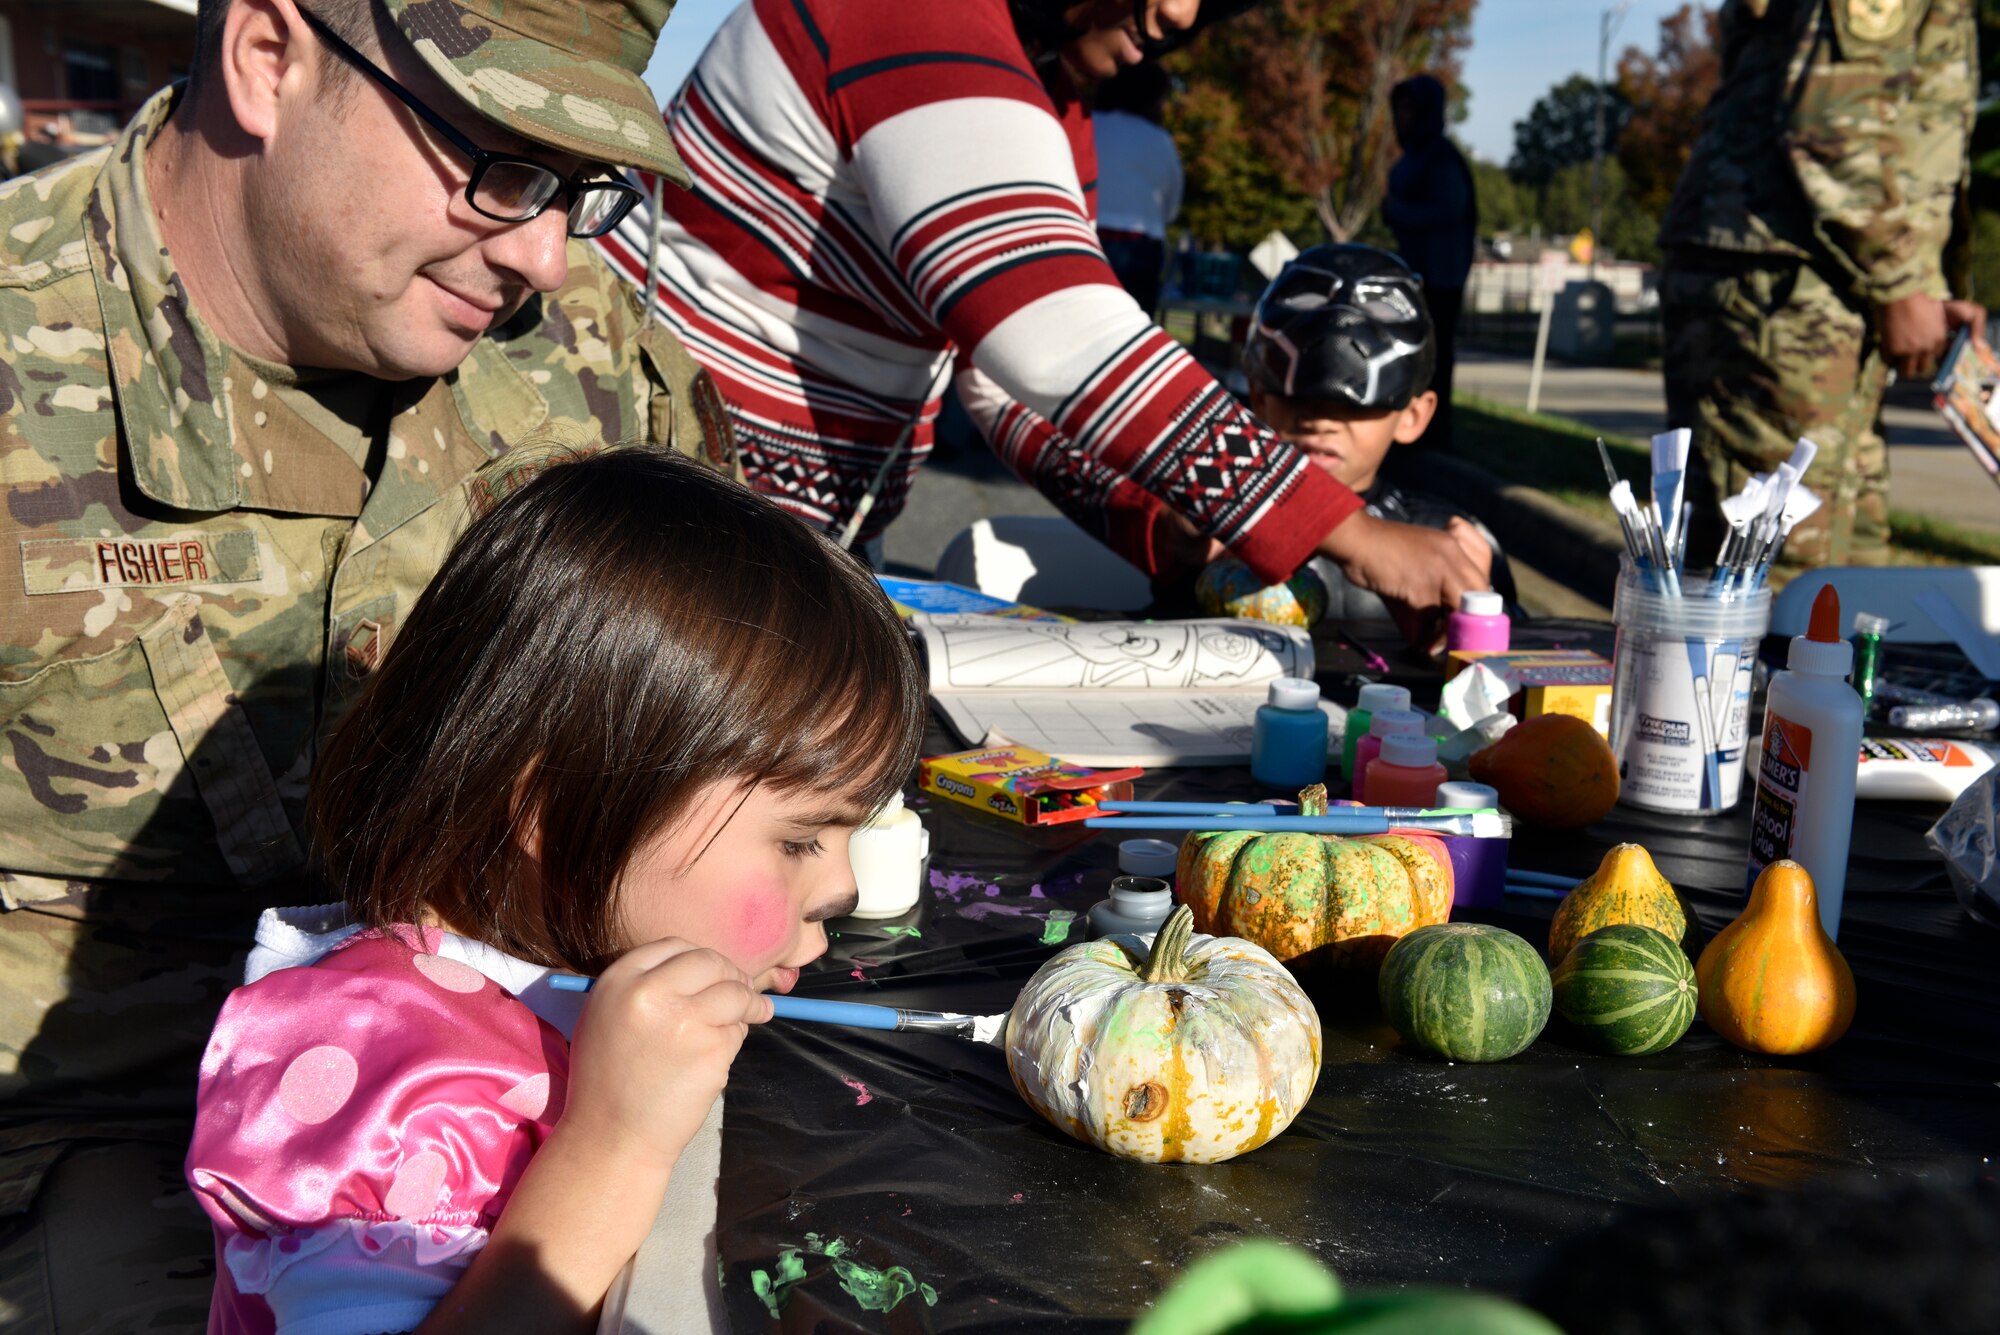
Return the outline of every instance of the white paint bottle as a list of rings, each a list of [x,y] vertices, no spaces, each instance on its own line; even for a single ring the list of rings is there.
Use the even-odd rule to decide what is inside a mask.
[[[1822,926],[1829,937],[1837,939],[1848,859],[1864,713],[1861,698],[1845,680],[1852,666],[1853,646],[1841,638],[1838,594],[1829,583],[1815,599],[1807,635],[1792,638],[1787,670],[1773,675],[1768,692],[1751,827],[1748,885],[1770,864],[1786,858],[1801,864],[1813,879]]]
[[[924,870],[929,854],[930,836],[917,814],[905,807],[900,791],[849,839],[849,856],[859,898],[852,917],[874,919],[897,917],[915,907],[921,895]]]

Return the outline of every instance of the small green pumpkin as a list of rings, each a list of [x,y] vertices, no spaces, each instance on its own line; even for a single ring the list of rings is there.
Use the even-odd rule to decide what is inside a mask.
[[[1687,1032],[1697,1012],[1696,970],[1678,945],[1659,930],[1636,924],[1613,924],[1590,933],[1577,943],[1552,972],[1553,1008],[1583,1045],[1615,1055],[1648,1055],[1668,1048]]]
[[[1504,1061],[1529,1047],[1544,1029],[1552,1007],[1550,974],[1532,945],[1519,936],[1496,927],[1467,923],[1449,923],[1421,928],[1394,944],[1383,963],[1377,989],[1386,1018],[1405,1042],[1447,1059],[1471,1062]]]
[[[1303,976],[1326,969],[1370,975],[1394,941],[1417,928],[1448,920],[1454,883],[1449,857],[1441,840],[1423,835],[1339,836],[1233,830],[1191,833],[1182,844],[1177,870],[1180,899],[1193,911],[1196,930],[1254,941]],[[1328,811],[1325,786],[1315,785],[1300,794],[1301,814],[1318,815]]]

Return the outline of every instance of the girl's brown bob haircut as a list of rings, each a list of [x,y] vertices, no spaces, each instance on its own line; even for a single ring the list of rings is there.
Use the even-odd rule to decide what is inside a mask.
[[[622,870],[642,843],[669,828],[711,782],[734,780],[843,795],[859,810],[875,810],[910,774],[923,731],[924,689],[912,651],[888,600],[864,567],[773,504],[699,464],[656,447],[626,447],[554,464],[477,518],[452,551],[315,769],[307,814],[317,864],[361,924],[379,927],[436,920],[508,953],[548,966],[594,970],[622,950],[616,904]],[[523,846],[531,824],[540,840],[538,860]]]

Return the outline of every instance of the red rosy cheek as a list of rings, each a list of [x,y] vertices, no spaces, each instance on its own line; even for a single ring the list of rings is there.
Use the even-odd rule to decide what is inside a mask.
[[[753,883],[740,888],[728,920],[732,953],[740,965],[748,966],[760,962],[777,950],[788,938],[797,916],[784,892],[774,885]]]

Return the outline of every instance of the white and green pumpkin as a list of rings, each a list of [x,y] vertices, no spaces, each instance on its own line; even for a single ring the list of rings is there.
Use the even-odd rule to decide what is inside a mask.
[[[1023,1098],[1053,1124],[1120,1157],[1149,1162],[1219,1162],[1256,1148],[1284,1130],[1308,1100],[1318,1076],[1322,1031],[1315,1007],[1287,970],[1267,951],[1244,940],[1194,934],[1188,908],[1176,910],[1148,948],[1138,936],[1111,936],[1067,948],[1044,965],[1027,984],[1008,1019],[1005,1041],[1009,1069]]]

